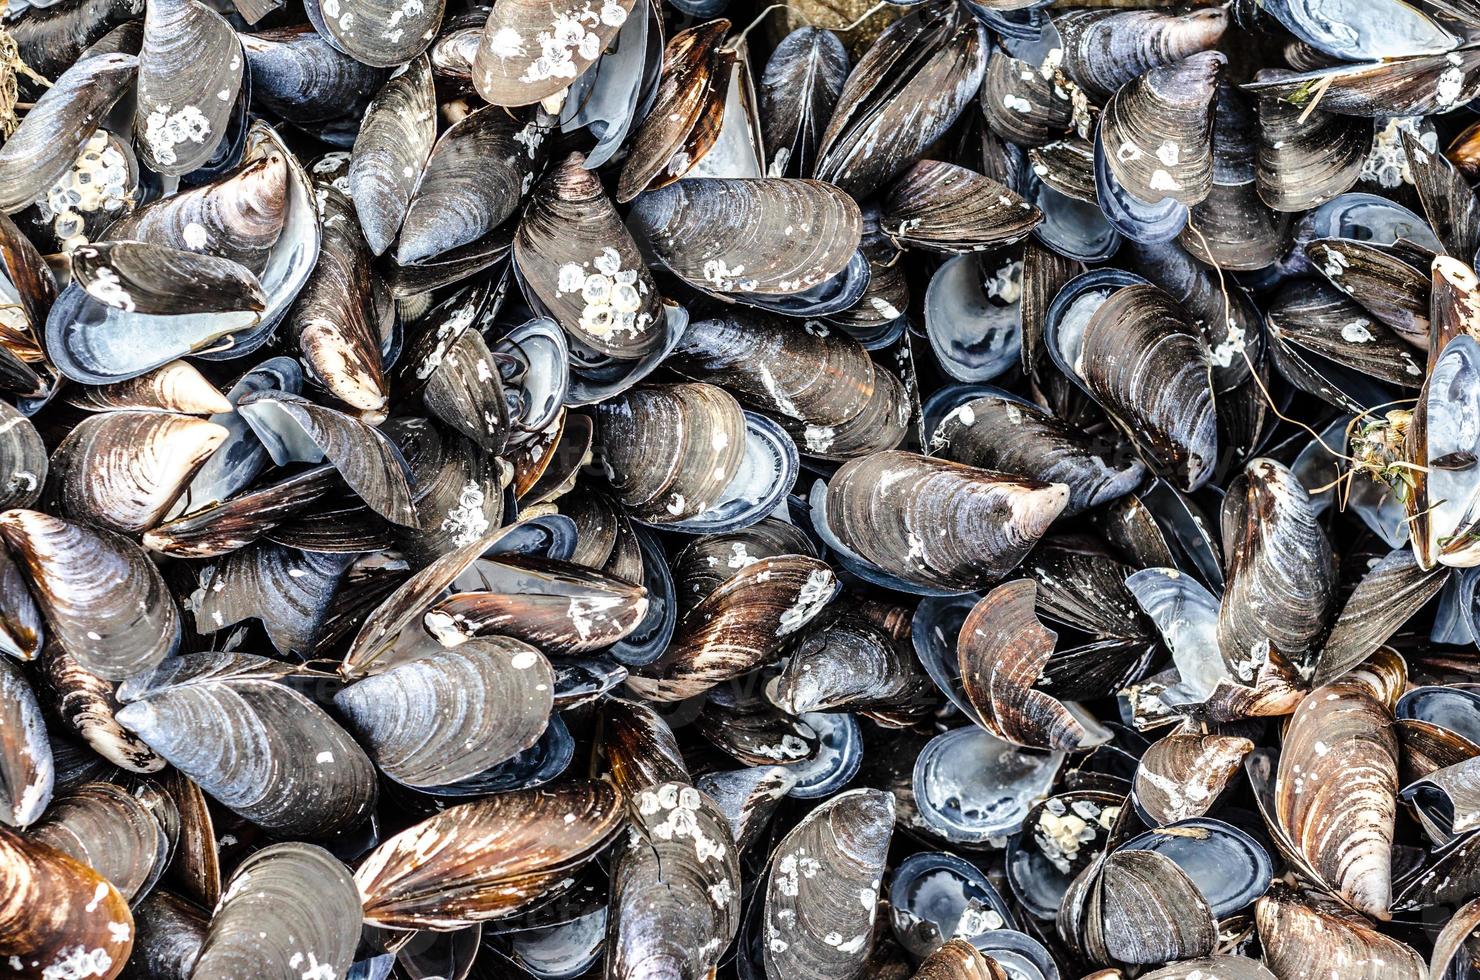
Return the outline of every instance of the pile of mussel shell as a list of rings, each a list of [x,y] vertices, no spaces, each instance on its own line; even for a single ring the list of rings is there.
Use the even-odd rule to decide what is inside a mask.
[[[847,0],[9,0],[0,22],[0,980],[1480,980],[1480,0],[1082,0]]]

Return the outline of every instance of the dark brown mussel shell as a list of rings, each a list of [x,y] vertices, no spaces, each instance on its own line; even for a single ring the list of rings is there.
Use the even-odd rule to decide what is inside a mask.
[[[134,940],[134,922],[126,900],[113,885],[93,869],[49,845],[26,838],[5,827],[0,827],[0,880],[5,898],[0,904],[0,955],[23,965],[9,967],[25,976],[42,977],[49,970],[53,976],[73,975],[114,977],[127,959]]]
[[[166,762],[134,734],[117,721],[115,714],[122,706],[116,696],[116,684],[88,671],[58,643],[52,641],[43,651],[41,662],[47,684],[59,716],[81,736],[98,754],[114,764],[133,772],[152,773],[164,768]]]
[[[1100,131],[1110,169],[1122,187],[1138,199],[1151,203],[1168,197],[1190,206],[1207,198],[1213,184],[1213,101],[1225,57],[1218,52],[1201,52],[1172,65],[1155,68],[1121,88],[1106,105]]]
[[[367,923],[393,928],[427,928],[445,931],[512,914],[542,897],[558,894],[576,882],[570,873],[599,853],[623,825],[625,798],[611,783],[579,780],[534,790],[516,790],[449,808],[385,841],[368,855],[355,874]]]
[[[880,708],[900,710],[929,699],[934,690],[925,674],[921,672],[909,649],[874,624],[841,618],[820,628],[808,630],[791,651],[781,674],[766,687],[766,698],[786,712],[799,717],[811,712]]]
[[[29,576],[32,589],[53,636],[88,670],[108,680],[119,680],[150,669],[174,651],[181,632],[178,609],[161,576],[144,551],[127,538],[108,530],[89,528],[35,511],[16,509],[0,514],[0,535]]]
[[[194,366],[178,359],[135,378],[106,385],[68,388],[62,397],[66,403],[89,412],[106,412],[136,409],[171,412],[188,415],[212,415],[232,411],[232,402]]]
[[[389,314],[390,304],[384,285],[373,275],[371,253],[349,200],[334,188],[319,190],[322,238],[320,257],[285,325],[312,377],[325,387],[332,396],[371,419],[379,418],[388,403],[388,388],[381,363],[382,309]]]
[[[839,793],[812,811],[781,840],[773,854],[766,879],[762,920],[766,974],[808,980],[857,977],[863,975],[871,953],[879,887],[894,826],[894,802],[890,794],[870,788]]]
[[[852,262],[862,237],[862,218],[856,202],[838,188],[821,181],[784,178],[737,179],[694,177],[646,193],[634,201],[627,220],[634,234],[669,270],[696,288],[725,297],[740,294],[783,296],[801,293],[832,280]]]
[[[134,947],[127,966],[121,976],[130,980],[147,977],[157,980],[188,980],[205,939],[209,924],[209,913],[197,905],[173,893],[157,889],[134,908],[136,934]]]
[[[693,786],[666,781],[637,793],[628,803],[635,832],[617,848],[612,867],[612,896],[607,929],[607,976],[621,980],[661,975],[700,976],[717,964],[740,922],[740,860],[726,817],[715,802]]]
[[[499,634],[517,637],[554,655],[583,653],[607,647],[628,635],[647,613],[648,601],[643,587],[619,580],[595,570],[552,559],[510,556],[481,560],[454,582],[455,593],[439,601],[423,618],[426,630],[450,646],[468,638]]]
[[[754,525],[736,532],[701,536],[685,547],[673,560],[673,574],[678,600],[685,610],[706,597],[741,569],[760,560],[787,554],[798,554],[816,557],[816,548],[807,534],[795,525],[776,517],[769,517]]]
[[[943,944],[921,963],[911,980],[1008,980],[1008,976],[997,962],[980,951],[968,941],[961,939],[951,939]]]
[[[1033,147],[1047,143],[1065,134],[1070,128],[1073,112],[1071,93],[1063,86],[1056,83],[1051,65],[1040,68],[1011,56],[1005,50],[997,49],[991,53],[979,97],[984,118],[992,130],[1018,146]]]
[[[0,656],[0,720],[4,723],[0,730],[0,824],[17,827],[26,827],[42,816],[51,798],[55,782],[54,759],[40,705],[19,666],[11,659]]]
[[[697,695],[722,682],[745,673],[769,660],[793,634],[821,612],[841,588],[831,568],[816,558],[800,555],[783,555],[746,565],[686,612],[667,651],[652,664],[635,668],[626,682],[629,688],[646,699],[675,702]]]
[[[819,149],[814,176],[835,184],[861,199],[868,197],[912,163],[932,143],[945,133],[975,97],[986,69],[991,44],[982,25],[966,9],[954,4],[927,4],[891,24],[854,67],[842,89]]]
[[[1299,212],[1322,204],[1350,189],[1357,182],[1366,156],[1371,147],[1373,127],[1369,121],[1291,104],[1273,93],[1257,93],[1259,140],[1255,161],[1257,185],[1261,200],[1277,212]],[[1277,81],[1292,74],[1281,69],[1263,69],[1254,77],[1259,81]]]
[[[848,53],[837,34],[821,28],[801,27],[793,31],[778,43],[766,65],[758,87],[764,142],[772,176],[811,176],[821,138],[846,81],[849,69]]]
[[[879,228],[901,246],[948,252],[976,251],[1005,246],[1026,236],[1043,217],[1037,209],[994,180],[955,165],[932,160],[919,160],[893,184],[883,202]]]
[[[482,33],[473,65],[472,79],[479,96],[495,106],[525,106],[556,95],[590,67],[616,35],[634,8],[633,0],[604,0],[596,9],[586,0],[569,0],[557,6],[525,0],[494,5]]]
[[[126,704],[116,714],[118,721],[227,807],[259,825],[280,834],[324,837],[356,825],[373,809],[376,793],[374,767],[361,749],[326,712],[289,684],[294,667],[247,654],[199,654],[171,659],[155,671],[120,686],[117,697]],[[258,733],[253,741],[237,734]]]
[[[224,138],[244,71],[244,55],[239,39],[229,23],[213,9],[198,0],[169,0],[146,8],[143,43],[138,59],[137,102],[133,114],[141,159],[158,173],[176,175],[190,172],[210,159],[219,142]]]
[[[1398,744],[1390,708],[1375,697],[1370,683],[1348,677],[1312,691],[1295,711],[1282,749],[1274,788],[1276,813],[1281,828],[1317,882],[1330,890],[1347,904],[1373,918],[1388,919],[1391,900],[1391,849],[1396,811]],[[1334,798],[1345,801],[1336,807],[1326,801]]]
[[[539,163],[544,131],[540,121],[527,113],[512,115],[501,107],[486,106],[463,117],[440,136],[430,154],[402,224],[395,252],[396,263],[405,266],[445,261],[448,254],[481,241],[516,210]]]
[[[745,452],[745,421],[738,404],[730,394],[711,384],[691,384],[640,386],[603,403],[598,408],[598,444],[614,496],[634,518],[657,525],[690,519],[712,507],[738,472]]]
[[[862,413],[874,392],[876,370],[863,346],[845,334],[825,328],[798,331],[795,324],[784,318],[736,307],[717,317],[691,321],[668,364],[690,378],[725,388],[746,404],[818,428],[840,425]]]
[[[634,359],[645,355],[661,342],[662,300],[632,238],[594,173],[586,168],[584,156],[572,153],[539,184],[519,226],[514,243],[515,260],[528,287],[568,334],[572,342],[615,358]]]
[[[1265,960],[1277,977],[1315,975],[1317,971],[1333,971],[1362,980],[1419,980],[1429,975],[1421,958],[1408,946],[1377,931],[1366,919],[1354,914],[1340,904],[1311,893],[1301,894],[1278,882],[1256,903],[1256,922]]]
[[[1167,471],[1183,490],[1194,490],[1212,478],[1217,459],[1217,425],[1209,372],[1211,359],[1205,340],[1178,303],[1155,286],[1135,284],[1117,290],[1096,310],[1085,327],[1073,363],[1087,390],[1140,449],[1153,471]]]
[[[733,56],[720,45],[731,24],[722,18],[697,24],[672,35],[662,53],[662,73],[652,107],[632,136],[630,154],[622,169],[615,197],[620,204],[630,202],[645,190],[663,187],[681,178],[716,141],[722,121],[710,115],[718,94],[720,78],[728,75]]]
[[[952,410],[938,424],[931,436],[931,448],[947,459],[988,470],[993,470],[1047,483],[1061,483],[1069,488],[1069,499],[1062,514],[1070,517],[1132,492],[1145,476],[1145,467],[1137,460],[1120,461],[1113,445],[1088,436],[1039,407],[1005,394],[985,394]]]
[[[127,534],[138,534],[157,525],[209,455],[227,438],[228,430],[206,419],[164,412],[139,410],[107,412],[85,418],[72,429],[53,454],[47,479],[45,499],[48,509],[68,519]]]
[[[966,695],[989,731],[998,737],[1023,746],[1056,751],[1083,749],[1108,740],[1110,734],[1085,713],[1032,686],[1038,683],[1057,642],[1057,635],[1040,624],[1035,611],[1037,584],[1031,581],[1017,581],[996,587],[971,609],[962,625],[958,641],[960,674]]]
[[[967,592],[1001,577],[1018,564],[1067,503],[1069,491],[1065,485],[1025,480],[969,466],[891,450],[847,462],[833,475],[825,490],[826,526],[834,537],[858,557],[893,576],[925,588]]]
[[[1138,763],[1134,783],[1134,798],[1139,809],[1159,826],[1204,815],[1217,801],[1221,792],[1242,769],[1243,758],[1254,746],[1249,739],[1233,735],[1203,734],[1179,731],[1166,736],[1151,745]]]

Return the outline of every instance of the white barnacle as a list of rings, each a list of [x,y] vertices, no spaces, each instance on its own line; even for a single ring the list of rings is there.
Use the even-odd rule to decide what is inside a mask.
[[[783,612],[776,632],[776,636],[785,636],[809,622],[832,597],[836,583],[832,571],[828,569],[819,569],[811,572],[799,591],[795,604]]]
[[[1033,107],[1031,102],[1027,99],[1008,93],[1003,96],[1003,103],[1005,107],[1013,111],[1023,114],[1027,114],[1031,112]]]
[[[1341,337],[1351,343],[1367,343],[1375,340],[1374,336],[1369,328],[1371,324],[1367,319],[1357,318],[1341,326]]]
[[[501,61],[506,58],[522,58],[524,54],[524,37],[511,27],[501,27],[488,37],[488,50]]]

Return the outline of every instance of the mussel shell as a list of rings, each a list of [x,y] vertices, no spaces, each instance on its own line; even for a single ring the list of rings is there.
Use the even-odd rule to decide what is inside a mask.
[[[755,562],[743,568],[687,612],[668,649],[655,661],[635,667],[626,684],[635,692],[651,700],[670,701],[683,700],[748,671],[768,660],[788,641],[788,637],[818,615],[841,587],[828,564],[804,555],[785,555]]]
[[[1229,572],[1218,618],[1218,643],[1226,664],[1238,680],[1251,680],[1260,644],[1267,641],[1283,656],[1301,664],[1308,658],[1326,627],[1326,618],[1335,598],[1334,559],[1331,546],[1317,520],[1307,493],[1287,468],[1274,460],[1254,459],[1230,485],[1224,506],[1222,533]]]
[[[435,650],[417,659],[392,666],[383,673],[362,679],[334,697],[350,728],[366,740],[381,771],[409,786],[438,786],[469,778],[534,745],[543,731],[553,703],[553,679],[548,662],[538,651],[514,640],[495,638],[472,641],[452,650]]]
[[[639,387],[598,406],[599,438],[604,466],[615,497],[633,517],[648,523],[660,525],[693,518],[715,505],[740,468],[745,452],[745,420],[733,396],[710,384],[694,384]]]
[[[43,820],[29,828],[28,835],[94,868],[112,883],[131,904],[148,893],[164,870],[175,844],[147,804],[120,787],[109,783],[89,782],[56,797]]]
[[[873,392],[876,372],[863,347],[848,336],[821,328],[798,331],[793,324],[781,318],[737,308],[718,317],[691,321],[668,364],[690,378],[724,387],[748,405],[816,427],[834,426],[860,415]]]
[[[607,976],[616,980],[655,976],[670,971],[673,975],[700,976],[717,964],[740,922],[740,860],[724,814],[715,802],[690,785],[668,782],[638,792],[631,804],[634,832],[618,849],[612,865],[612,898],[607,924]]]
[[[441,25],[444,5],[442,0],[413,4],[398,3],[393,0],[309,0],[304,8],[314,26],[332,45],[363,63],[381,67],[391,67],[403,65],[420,55],[431,43]]]
[[[239,35],[245,55],[254,103],[267,108],[283,120],[301,125],[332,121],[363,109],[369,92],[384,81],[386,73],[352,58],[338,50],[307,23],[296,26]]]
[[[1160,826],[1204,815],[1216,803],[1221,792],[1242,768],[1243,757],[1252,749],[1252,742],[1241,736],[1176,732],[1153,743],[1138,763],[1134,785],[1134,800],[1140,811],[1150,817],[1156,826]]]
[[[557,7],[526,0],[494,5],[483,31],[472,67],[472,79],[479,96],[496,106],[522,106],[537,102],[559,93],[591,66],[617,34],[634,7],[633,0],[603,0],[599,9],[594,9],[588,0],[568,0]]]
[[[946,132],[976,95],[987,66],[990,44],[984,26],[963,7],[945,5],[924,5],[889,26],[854,67],[844,85],[818,151],[815,176],[834,183],[861,199],[871,195],[913,162],[923,150]]]
[[[262,390],[239,399],[238,408],[279,466],[292,462],[316,463],[327,459],[365,503],[388,520],[404,526],[415,527],[417,522],[406,474],[407,464],[393,443],[381,432],[353,416],[316,404],[303,397],[279,391]]]
[[[1217,460],[1217,427],[1209,373],[1210,356],[1200,332],[1188,321],[1179,304],[1154,286],[1131,284],[1113,293],[1095,310],[1083,332],[1073,367],[1089,391],[1143,452],[1153,469],[1171,472],[1180,488],[1191,491],[1211,480]]]
[[[53,634],[83,667],[103,678],[117,681],[153,667],[174,651],[180,635],[179,611],[158,570],[139,546],[113,531],[85,527],[35,511],[16,509],[0,514],[0,536],[25,568],[31,580],[33,592]]]
[[[1106,105],[1099,130],[1110,169],[1122,187],[1141,201],[1154,202],[1169,197],[1189,206],[1201,202],[1210,194],[1213,180],[1213,99],[1225,57],[1217,52],[1202,52],[1168,66],[1154,68],[1119,90]]]
[[[494,560],[479,560],[453,582],[454,593],[436,603],[422,619],[426,630],[451,647],[467,638],[498,634],[519,638],[553,655],[583,653],[608,647],[632,631],[648,611],[642,588],[572,563],[513,555]]]
[[[0,762],[0,824],[17,827],[26,827],[42,816],[50,800],[55,782],[55,769],[51,748],[39,703],[17,664],[8,658],[0,657]]]
[[[117,719],[229,809],[278,834],[325,837],[358,824],[373,808],[376,792],[374,768],[359,746],[315,703],[286,682],[295,670],[290,666],[247,654],[202,654],[170,659],[153,673],[140,676],[119,687],[118,696],[126,705],[116,713]]]
[[[396,262],[403,266],[443,261],[450,252],[480,241],[514,212],[533,178],[545,132],[539,120],[509,113],[500,107],[485,107],[462,118],[442,134],[433,147],[405,215],[395,253]]]
[[[383,328],[381,310],[390,311],[383,284],[375,276],[371,266],[372,256],[349,200],[337,190],[328,188],[317,191],[321,218],[322,247],[315,269],[303,288],[285,326],[311,376],[335,398],[373,419],[383,412],[388,400],[388,387],[383,371],[381,343]]]
[[[514,255],[524,282],[574,342],[616,359],[640,358],[661,343],[662,300],[633,239],[582,155],[573,153],[540,183],[519,225],[514,244]]]
[[[137,974],[161,980],[188,980],[208,931],[209,914],[197,905],[163,889],[152,892],[134,909],[136,932],[134,948],[130,956],[129,965],[121,976],[132,977]]]
[[[884,631],[868,623],[842,619],[805,634],[790,653],[781,673],[765,688],[768,700],[795,716],[817,712],[876,707],[903,708],[921,699],[930,688],[927,678],[918,671],[905,646],[897,643]]]
[[[24,121],[0,148],[0,209],[10,215],[33,204],[64,176],[99,123],[133,79],[139,61],[132,53],[86,53],[63,72],[27,113]]]
[[[1124,85],[1156,67],[1172,64],[1217,46],[1229,23],[1228,12],[1217,8],[1205,8],[1181,15],[1160,10],[1117,10],[1105,8],[1069,11],[1053,20],[1062,42],[1064,72],[1095,101],[1105,100]]]
[[[1010,190],[992,179],[955,165],[932,160],[920,160],[896,180],[884,200],[880,220],[881,230],[900,245],[944,252],[976,251],[1005,246],[1026,236],[1041,219],[1041,213]]]
[[[1429,975],[1420,956],[1405,944],[1376,931],[1366,920],[1353,916],[1339,904],[1310,894],[1299,895],[1282,883],[1276,883],[1256,905],[1257,930],[1266,961],[1276,976],[1314,975],[1334,969],[1356,980],[1418,980]]]
[[[878,891],[894,825],[893,799],[886,792],[866,789],[841,793],[816,808],[782,839],[773,855],[766,886],[764,911],[764,958],[767,974],[806,980],[828,980],[859,975],[871,952]]]
[[[244,71],[243,48],[230,24],[214,10],[198,0],[167,0],[146,5],[143,43],[138,62],[137,103],[134,114],[141,159],[157,172],[170,175],[188,174],[209,160],[225,134]]]
[[[762,297],[787,296],[805,292],[840,275],[854,258],[862,235],[862,217],[853,199],[832,185],[820,181],[776,178],[742,179],[696,177],[645,193],[634,202],[628,217],[633,233],[674,273],[697,288],[716,294],[756,294]]]
[[[964,691],[990,732],[1015,744],[1052,751],[1071,751],[1109,740],[1109,732],[1047,692],[1034,688],[1057,642],[1057,635],[1040,624],[1034,607],[1038,588],[1036,582],[1021,580],[996,587],[977,603],[962,624],[957,646]]]
[[[42,668],[59,716],[81,736],[95,752],[112,763],[133,772],[152,773],[164,768],[166,762],[133,733],[118,723],[114,714],[122,707],[116,696],[116,684],[87,671],[60,644],[53,642],[45,650],[42,657]]]
[[[120,411],[88,416],[72,429],[53,454],[46,489],[47,507],[60,516],[122,533],[137,534],[158,524],[201,464],[229,435],[225,427],[195,417],[152,411]]]
[[[981,845],[996,839],[1001,840],[1018,831],[1035,801],[1050,789],[1064,756],[1060,753],[1044,753],[1013,746],[973,724],[943,733],[930,741],[915,759],[912,782],[914,802],[924,826],[953,843]]]
[[[759,86],[760,112],[767,158],[771,161],[770,174],[774,176],[811,176],[822,134],[844,86],[849,68],[848,54],[837,34],[821,28],[803,27],[794,30],[777,44],[766,64]]]
[[[1189,876],[1207,900],[1215,918],[1221,921],[1253,904],[1268,888],[1272,880],[1273,868],[1270,856],[1257,841],[1231,824],[1206,818],[1192,818],[1153,830],[1133,838],[1121,846],[1121,850],[1143,850],[1160,854],[1172,860]]]
[[[1016,565],[1065,505],[1069,494],[1065,485],[1022,480],[955,463],[891,450],[844,463],[826,486],[824,521],[831,534],[856,556],[912,584],[948,591],[969,591],[1003,575]]]
[[[985,393],[950,411],[931,434],[931,446],[947,459],[1043,482],[1065,484],[1070,490],[1063,516],[1070,516],[1097,507],[1133,490],[1144,478],[1145,468],[1138,460],[1119,461],[1112,447],[1092,438],[1035,405],[1004,393]]]
[[[0,402],[0,477],[5,481],[0,490],[0,500],[6,509],[33,506],[39,500],[42,487],[48,476],[47,454],[40,437],[31,421],[17,411],[8,403]]]
[[[360,935],[359,897],[347,869],[326,850],[310,844],[287,842],[271,845],[250,855],[236,870],[216,911],[190,977],[202,980],[221,980],[248,975],[284,975],[304,968],[343,975],[349,971]]]
[[[1275,790],[1279,824],[1322,882],[1351,906],[1375,918],[1386,919],[1391,899],[1390,853],[1396,807],[1398,746],[1389,709],[1374,697],[1369,686],[1359,680],[1343,679],[1310,692],[1295,712],[1283,744]],[[1338,793],[1347,803],[1336,808],[1325,802],[1328,793]]]
[[[5,937],[0,953],[32,967],[25,967],[29,975],[40,977],[49,969],[56,976],[85,971],[98,976],[113,976],[124,965],[134,940],[134,922],[126,900],[108,881],[90,867],[45,844],[25,838],[0,825],[0,878],[5,884],[6,901],[0,907],[0,929]]]
[[[569,872],[597,855],[623,825],[624,797],[610,782],[573,781],[546,789],[515,790],[449,808],[385,841],[367,857],[355,873],[367,922],[389,928],[428,928],[446,931],[511,914],[541,897],[558,894],[576,883]]]

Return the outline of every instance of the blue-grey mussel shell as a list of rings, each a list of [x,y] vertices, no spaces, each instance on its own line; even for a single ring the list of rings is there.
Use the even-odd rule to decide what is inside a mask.
[[[235,871],[215,912],[190,977],[202,980],[227,980],[247,975],[287,975],[315,970],[342,975],[350,968],[359,939],[360,899],[347,868],[327,851],[311,844],[287,842],[272,845],[250,855]]]
[[[117,694],[126,705],[116,713],[118,720],[219,801],[254,822],[279,834],[323,837],[359,824],[372,810],[376,796],[375,769],[358,744],[307,696],[290,686],[294,667],[247,654],[199,654],[171,659],[153,673],[142,675],[121,686]]]
[[[534,745],[544,730],[553,704],[553,677],[548,660],[531,646],[503,636],[471,640],[453,649],[435,649],[348,686],[334,698],[349,727],[367,743],[379,768],[392,778],[409,786],[440,786],[468,779]]]

